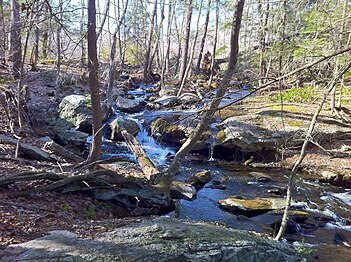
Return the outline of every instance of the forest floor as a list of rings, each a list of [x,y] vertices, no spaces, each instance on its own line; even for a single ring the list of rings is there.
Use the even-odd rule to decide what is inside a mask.
[[[13,185],[0,189],[0,247],[16,243],[21,243],[41,236],[52,230],[67,229],[85,237],[92,237],[98,233],[108,231],[127,224],[149,219],[150,217],[113,218],[110,210],[87,194],[62,194],[55,192],[47,192],[21,197],[16,197],[11,194],[18,190],[37,186],[38,182],[26,182]],[[25,126],[22,140],[39,147],[43,143],[39,138],[51,133],[45,127],[44,122],[45,114],[51,111],[58,103],[54,101],[53,94],[55,85],[49,71],[44,66],[41,71],[29,73],[25,80],[29,93],[28,107],[37,120],[36,127]],[[320,147],[316,146],[309,148],[308,153],[303,163],[303,170],[318,173],[324,168],[335,173],[346,174],[351,172],[351,161],[350,150],[341,154],[346,146],[351,147],[351,141],[338,138],[329,140]],[[12,145],[0,143],[0,178],[16,175],[26,171],[41,170],[59,172],[63,169],[66,171],[73,170],[74,166],[56,164],[43,161],[31,160],[21,157],[15,158],[16,147]],[[278,108],[280,103],[273,103],[267,99],[267,95],[263,94],[244,101],[243,103],[227,110],[228,114],[252,114],[261,110]],[[287,104],[286,110],[293,107],[304,109],[299,112],[294,111],[294,119],[303,116],[303,125],[307,126],[318,103],[309,103]],[[298,148],[284,148],[280,152],[284,159],[279,163],[283,166],[290,167],[296,160],[300,152]],[[81,82],[77,87],[64,89],[60,94],[61,98],[68,94],[77,93],[88,94],[88,86]],[[2,113],[0,117],[0,133],[13,137],[6,116]],[[326,122],[331,121],[343,123],[331,115],[330,111],[322,110],[322,117]],[[282,124],[280,117],[276,116],[270,120],[270,127],[280,129]],[[0,79],[10,79],[8,72],[4,69],[0,69]],[[318,128],[330,128],[327,124],[321,124]],[[0,90],[8,84],[0,82]],[[79,70],[72,72],[79,76]]]

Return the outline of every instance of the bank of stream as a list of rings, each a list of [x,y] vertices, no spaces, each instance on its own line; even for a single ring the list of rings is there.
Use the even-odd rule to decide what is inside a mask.
[[[212,180],[202,189],[198,191],[196,199],[191,201],[181,199],[176,201],[175,210],[171,212],[167,216],[193,220],[214,222],[226,225],[233,228],[253,231],[273,235],[279,229],[281,214],[264,213],[253,215],[246,215],[229,212],[219,208],[217,201],[231,197],[242,199],[272,198],[284,198],[286,193],[286,187],[289,170],[279,169],[268,169],[256,168],[222,160],[213,155],[213,142],[209,141],[209,148],[208,153],[191,161],[185,161],[178,174],[174,179],[178,181],[186,181],[192,175],[205,169],[211,172]],[[350,190],[320,182],[319,177],[311,174],[299,173],[295,191],[293,209],[308,213],[308,219],[290,221],[285,239],[295,244],[302,253],[313,253],[308,257],[312,260],[327,261],[346,261],[351,254],[351,222],[349,218],[351,210],[351,197]],[[160,168],[167,165],[177,150],[177,146],[161,143],[150,136],[147,124],[152,120],[161,117],[165,117],[176,114],[188,116],[194,113],[195,108],[182,111],[163,110],[153,111],[143,111],[138,113],[130,114],[115,111],[115,116],[109,119],[107,123],[118,117],[128,118],[138,123],[140,131],[136,138],[141,144],[152,161]],[[124,142],[112,142],[105,138],[104,153],[106,158],[115,155],[133,158]],[[130,93],[140,99],[146,94],[142,91],[138,90]],[[216,187],[215,181],[224,181],[222,188]],[[230,95],[227,102],[238,97]]]

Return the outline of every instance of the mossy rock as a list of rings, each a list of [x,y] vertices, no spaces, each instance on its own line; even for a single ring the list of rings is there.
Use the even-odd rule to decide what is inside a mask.
[[[232,197],[225,199],[221,200],[220,199],[218,203],[219,207],[223,209],[232,213],[238,214],[251,215],[255,215],[265,213],[272,210],[281,209],[285,208],[285,199],[281,198],[265,198],[248,200]]]

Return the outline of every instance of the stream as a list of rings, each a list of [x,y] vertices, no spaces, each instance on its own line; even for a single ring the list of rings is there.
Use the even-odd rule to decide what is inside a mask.
[[[215,142],[212,137],[209,142],[210,148],[207,156],[194,161],[185,161],[174,180],[185,181],[192,175],[200,171],[211,170],[212,180],[225,180],[226,189],[216,189],[210,181],[203,189],[199,190],[196,199],[192,201],[182,200],[176,200],[176,210],[166,215],[178,218],[212,222],[226,225],[233,228],[254,231],[260,233],[267,233],[271,235],[279,230],[279,223],[281,216],[266,213],[250,217],[226,212],[218,207],[218,201],[229,197],[239,197],[245,199],[251,199],[265,197],[284,197],[286,192],[289,170],[275,169],[262,169],[245,166],[241,166],[237,164],[216,159],[213,148]],[[295,222],[289,223],[288,232],[285,236],[286,240],[300,247],[301,252],[313,252],[309,257],[309,261],[351,261],[351,190],[346,189],[318,182],[318,177],[314,175],[299,173],[295,191],[293,209],[308,212],[310,217],[302,223]],[[149,111],[145,110],[139,113],[131,114],[115,111],[115,116],[108,120],[107,124],[119,115],[137,122],[141,130],[136,138],[157,167],[162,169],[176,152],[176,147],[158,143],[154,138],[149,135],[148,124],[155,118],[177,114],[189,115],[195,112],[195,107],[182,111],[167,110]],[[109,140],[104,137],[104,157],[122,156],[134,159],[124,142],[105,143]],[[141,87],[128,93],[141,100],[146,97],[145,88]],[[246,94],[247,90],[242,92],[228,95],[221,104],[228,103],[240,95]],[[216,133],[216,127],[211,124],[211,133]],[[258,175],[268,178],[264,180],[257,179]]]

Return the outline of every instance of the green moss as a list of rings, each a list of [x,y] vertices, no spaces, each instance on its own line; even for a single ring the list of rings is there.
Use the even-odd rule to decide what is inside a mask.
[[[282,105],[271,105],[269,106],[271,110],[281,111],[283,108],[283,111],[294,112],[301,112],[303,108],[302,107],[298,107],[293,105],[283,105],[283,107],[280,106]]]
[[[224,142],[226,138],[226,134],[224,130],[220,130],[217,135],[217,140],[219,144]]]
[[[292,88],[288,90],[284,91],[269,98],[272,101],[281,102],[279,101],[288,102],[301,102],[312,101],[316,99],[317,94],[316,89],[311,86],[307,86],[309,87],[296,88]]]
[[[287,123],[292,127],[299,127],[303,126],[303,123],[297,121],[291,120],[290,119]]]

